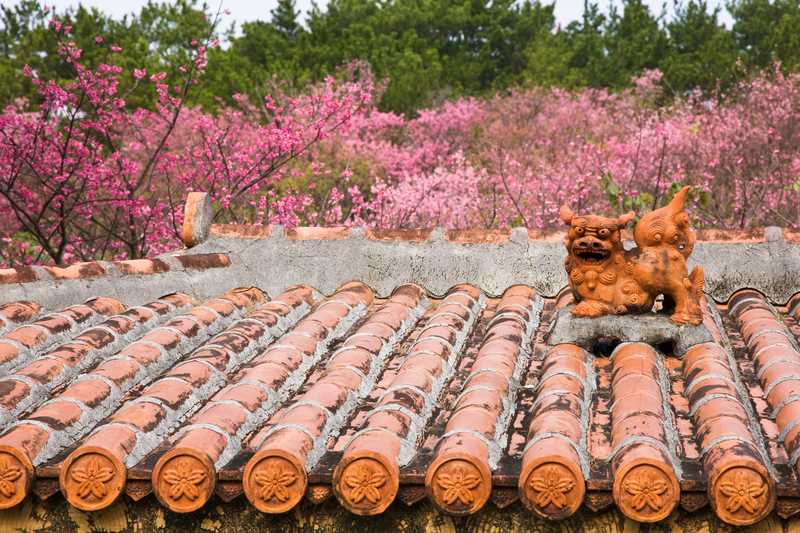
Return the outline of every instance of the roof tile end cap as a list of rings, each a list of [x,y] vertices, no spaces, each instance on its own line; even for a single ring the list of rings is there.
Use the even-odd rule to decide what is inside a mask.
[[[365,516],[382,514],[396,498],[399,487],[399,468],[395,459],[387,457],[383,454],[370,450],[362,450],[357,452],[346,454],[336,467],[333,478],[333,486],[334,492],[340,504],[354,514]]]
[[[569,517],[579,509],[585,497],[586,488],[583,474],[578,463],[563,454],[539,456],[532,461],[524,464],[518,483],[520,498],[525,507],[541,517],[558,520]],[[563,440],[558,442],[563,445]]]
[[[22,502],[26,497],[31,487],[34,475],[33,466],[27,455],[18,448],[6,445],[0,445],[0,510],[12,508]]]
[[[266,449],[258,452],[248,461],[243,474],[243,487],[246,496],[253,506],[261,512],[272,514],[284,513],[295,507],[302,499],[306,491],[308,482],[306,472],[302,461],[290,452],[278,449]]]
[[[183,513],[193,512],[203,507],[213,494],[216,484],[216,472],[214,464],[206,454],[191,448],[178,447],[170,450],[158,460],[152,474],[151,480],[154,491],[160,503],[174,512]]]
[[[670,515],[679,502],[680,496],[680,484],[671,466],[659,460],[641,457],[621,466],[615,473],[613,487],[613,497],[623,514],[635,521],[649,523],[660,521]]]
[[[771,476],[764,466],[754,459],[746,457],[737,457],[711,476],[709,480],[709,500],[716,513],[724,522],[736,526],[745,526],[754,524],[760,521],[770,514],[776,505],[776,495],[774,483]]]
[[[456,516],[463,516],[476,513],[483,507],[490,497],[492,490],[492,477],[486,460],[475,454],[463,452],[455,452],[441,455],[431,464],[427,471],[425,480],[426,492],[429,498],[437,508],[448,514]]]
[[[210,195],[205,192],[190,192],[187,197],[184,212],[184,218],[182,230],[182,240],[187,247],[193,247],[205,241],[209,234],[213,217],[213,210]]]
[[[61,490],[65,497],[72,506],[84,511],[96,511],[107,507],[114,503],[124,490],[126,481],[127,471],[120,459],[106,449],[95,446],[82,446],[69,455],[62,466],[59,475],[59,483]]]

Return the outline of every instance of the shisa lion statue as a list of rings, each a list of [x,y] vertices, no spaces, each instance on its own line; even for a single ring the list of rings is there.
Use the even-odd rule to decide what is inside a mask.
[[[689,274],[686,262],[693,249],[695,238],[684,206],[689,187],[684,187],[674,197],[670,203],[643,216],[634,229],[634,237],[637,247],[628,251],[624,250],[620,233],[636,216],[632,211],[614,219],[595,215],[577,215],[567,206],[561,206],[560,216],[570,227],[565,243],[568,251],[565,266],[576,304],[572,311],[573,316],[592,317],[615,314],[644,313],[652,311],[656,298],[660,295],[664,296],[663,309],[671,313],[673,323],[698,325],[702,322],[701,301],[703,294],[704,277],[702,267],[696,266]]]

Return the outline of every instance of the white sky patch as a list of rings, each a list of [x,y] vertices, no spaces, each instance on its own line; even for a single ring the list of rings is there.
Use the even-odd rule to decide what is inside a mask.
[[[244,22],[255,20],[269,20],[270,12],[277,4],[277,0],[222,0],[222,8],[230,11],[230,15],[224,17],[222,27],[226,27],[232,22],[237,23],[237,28]],[[146,5],[147,0],[83,0],[79,2],[86,6],[94,6],[105,12],[119,18],[126,14],[133,12],[138,13],[142,6]],[[584,0],[556,0],[555,14],[558,22],[563,27],[582,16]],[[651,13],[660,14],[665,4],[668,14],[672,14],[672,1],[658,0],[644,0],[650,7]],[[716,6],[722,6],[721,21],[730,28],[732,21],[731,17],[725,9],[723,0],[710,0],[708,4],[710,9]],[[77,6],[78,0],[44,0],[42,3],[60,9]],[[304,13],[311,8],[312,0],[295,0],[299,12]],[[603,11],[607,12],[609,3],[622,4],[619,0],[610,1],[600,0],[599,4],[603,7]],[[211,10],[216,11],[220,0],[207,0]],[[324,6],[328,0],[317,0],[318,5]],[[301,16],[301,22],[306,17]]]

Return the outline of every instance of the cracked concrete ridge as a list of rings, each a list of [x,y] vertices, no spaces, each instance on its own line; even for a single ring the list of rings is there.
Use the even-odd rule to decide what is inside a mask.
[[[116,297],[128,305],[140,304],[172,291],[183,290],[202,300],[232,287],[254,285],[276,295],[293,284],[306,283],[329,295],[345,281],[362,280],[384,298],[397,285],[408,282],[418,283],[433,295],[442,295],[457,283],[472,283],[490,295],[497,295],[506,287],[517,283],[533,286],[542,296],[553,296],[568,283],[562,266],[566,251],[559,237],[534,241],[517,228],[504,238],[489,242],[466,243],[445,239],[445,232],[428,232],[418,240],[383,240],[368,238],[364,230],[327,230],[330,236],[319,238],[312,233],[320,228],[302,228],[313,235],[292,239],[282,227],[271,227],[249,235],[243,230],[239,236],[213,232],[208,239],[194,248],[161,256],[172,268],[166,272],[143,276],[114,273],[89,279],[45,280],[21,284],[11,283],[0,286],[0,301],[31,299],[53,308],[98,294]],[[688,266],[701,265],[706,273],[706,292],[717,301],[725,301],[735,291],[744,288],[760,290],[773,304],[784,304],[800,287],[800,243],[783,240],[772,231],[769,241],[698,242]],[[222,252],[230,257],[230,265],[224,268],[194,269],[180,265],[176,256]]]

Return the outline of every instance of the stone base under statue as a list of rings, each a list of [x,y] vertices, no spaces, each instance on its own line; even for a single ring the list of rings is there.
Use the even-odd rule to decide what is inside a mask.
[[[551,346],[564,343],[576,344],[590,351],[596,350],[598,345],[628,342],[641,342],[657,347],[670,346],[673,353],[668,355],[682,356],[691,346],[714,341],[710,331],[702,324],[696,326],[690,325],[678,325],[672,322],[668,315],[652,313],[625,315],[612,315],[590,318],[572,316],[571,311],[575,305],[569,305],[559,310],[547,336],[547,344]]]

